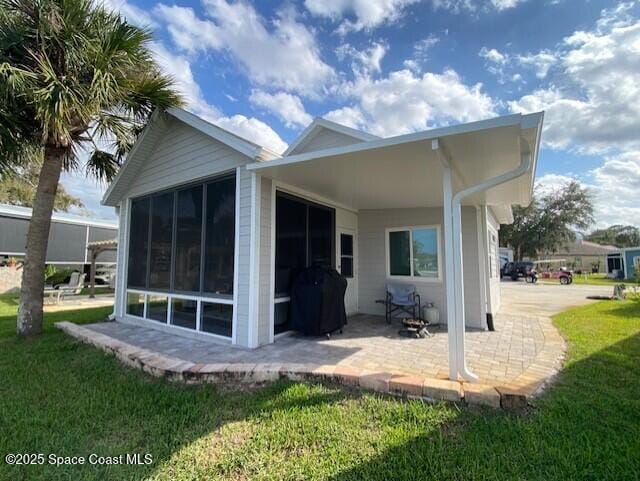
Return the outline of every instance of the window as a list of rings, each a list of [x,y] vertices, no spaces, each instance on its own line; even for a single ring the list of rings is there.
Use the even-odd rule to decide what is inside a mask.
[[[387,233],[387,245],[388,273],[389,277],[405,277],[415,279],[440,279],[440,264],[439,243],[440,231],[439,227],[409,227],[389,229]]]
[[[155,194],[132,200],[130,213],[127,288],[145,290],[140,294],[127,291],[127,313],[158,322],[169,322],[173,325],[232,338],[233,303],[235,246],[236,175],[226,175],[203,183]]]
[[[202,331],[228,337],[231,337],[232,333],[232,323],[233,305],[203,302],[201,306],[201,327]]]
[[[166,289],[170,289],[171,271],[171,255],[172,251],[174,195],[172,192],[153,196],[151,199],[151,229],[149,283],[149,288]]]
[[[340,267],[342,275],[348,278],[353,278],[354,273],[353,268],[353,236],[349,234],[340,234]]]
[[[130,226],[127,281],[129,287],[146,287],[147,283],[147,271],[148,251],[150,198],[145,198],[132,201],[131,205]]]
[[[196,329],[197,300],[174,298],[172,300],[172,317],[171,324],[177,326],[190,329]]]
[[[127,301],[126,310],[127,314],[133,315],[139,317],[144,317],[144,309],[145,295],[140,293],[128,292],[127,295]]]
[[[176,224],[176,242],[175,257],[174,290],[196,292],[200,290],[200,272],[202,232],[203,186],[198,186],[179,191],[177,195]]]
[[[206,231],[205,241],[204,272],[204,292],[231,296],[233,292],[234,268],[235,220],[235,178],[226,178],[207,184],[206,219],[205,225]]]
[[[158,321],[163,323],[167,323],[168,300],[167,296],[149,295],[147,298],[147,319]]]

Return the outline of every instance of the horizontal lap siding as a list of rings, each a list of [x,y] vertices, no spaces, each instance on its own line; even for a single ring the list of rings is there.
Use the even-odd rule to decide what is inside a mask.
[[[237,331],[236,338],[237,343],[243,346],[248,346],[249,342],[249,332],[248,328],[249,320],[250,265],[251,233],[252,186],[251,173],[243,168],[240,172],[240,196],[239,227],[238,280]]]
[[[498,274],[496,277],[490,278],[489,287],[490,291],[489,294],[489,307],[488,311],[494,315],[497,313],[501,305],[501,297],[500,278]],[[489,207],[487,210],[487,226],[492,228],[499,234],[500,225]],[[487,236],[487,254],[488,256],[489,240]]]
[[[250,159],[220,142],[175,119],[169,119],[168,124],[168,129],[139,170],[129,189],[128,196],[133,197],[153,192],[213,176],[220,173],[233,171],[237,166],[245,165]]]
[[[121,317],[124,315],[123,308],[125,291],[124,287],[126,282],[126,254],[128,242],[127,236],[128,232],[127,220],[128,216],[128,202],[124,201],[120,203],[119,212],[119,221],[118,240],[116,258],[117,265],[116,274],[115,312],[116,316]]]
[[[330,148],[341,147],[362,142],[361,140],[336,132],[326,129],[324,129],[307,143],[300,147],[295,149],[288,155],[300,154],[302,153],[316,151]]]
[[[390,282],[406,282],[387,279],[386,268],[386,241],[385,236],[387,228],[426,225],[440,225],[443,234],[443,217],[441,208],[414,208],[410,209],[365,210],[358,212],[359,284],[359,310],[364,313],[384,315],[384,307],[374,301],[385,298],[385,283]],[[465,311],[467,319],[467,325],[474,326],[479,322],[480,313],[478,280],[477,234],[475,230],[475,208],[463,208],[463,261],[466,266],[465,273],[468,278],[465,282]],[[447,273],[444,267],[444,259],[440,259],[442,267],[443,279],[439,282],[414,282],[421,297],[422,303],[433,302],[440,312],[442,322],[446,324],[446,314],[445,281]],[[444,256],[444,243],[442,249]]]
[[[271,179],[265,178],[261,178],[261,193],[259,222],[260,226],[259,274],[258,327],[258,341],[259,345],[267,344],[270,340],[271,308],[272,287],[271,283],[273,266],[271,261],[272,241],[272,184]]]

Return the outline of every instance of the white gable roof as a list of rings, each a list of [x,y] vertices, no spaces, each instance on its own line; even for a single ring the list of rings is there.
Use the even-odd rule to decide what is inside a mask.
[[[337,147],[379,139],[377,136],[355,129],[321,118],[316,118],[299,136],[289,147],[282,156],[294,155],[326,148]],[[314,145],[316,141],[318,145]]]
[[[279,155],[265,148],[204,120],[199,117],[180,108],[170,108],[164,112],[156,111],[151,117],[149,122],[129,153],[125,161],[107,190],[102,200],[102,204],[115,206],[125,194],[139,171],[144,161],[151,153],[153,149],[165,131],[167,124],[165,116],[171,116],[204,134],[222,143],[246,156],[252,161],[262,161],[280,157]]]

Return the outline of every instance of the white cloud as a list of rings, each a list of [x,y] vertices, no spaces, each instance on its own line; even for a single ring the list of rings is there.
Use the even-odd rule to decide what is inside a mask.
[[[494,48],[489,49],[483,46],[478,55],[483,58],[492,63],[501,64],[505,64],[508,59],[506,55],[500,52]]]
[[[361,76],[341,87],[340,93],[346,97],[356,99],[358,104],[352,108],[357,108],[364,120],[363,124],[374,134],[385,136],[407,133],[453,122],[464,122],[495,116],[493,100],[482,91],[482,84],[466,85],[455,71],[449,69],[440,74],[428,72],[421,75],[406,69],[392,72],[387,77],[376,79],[366,76]],[[349,112],[353,117],[355,112]]]
[[[208,49],[217,49],[222,47],[223,43],[220,38],[218,30],[212,22],[200,19],[196,15],[193,9],[187,7],[169,6],[162,4],[158,4],[155,9],[155,13],[167,22],[167,29],[174,43],[183,50],[189,53],[195,53],[199,51],[205,51]]]
[[[352,107],[347,106],[329,112],[323,116],[325,119],[330,120],[355,129],[362,129],[365,125],[365,120],[363,115],[359,108],[351,106]]]
[[[640,123],[640,74],[640,21],[622,26],[615,26],[609,31],[576,32],[565,40],[565,47],[558,55],[558,73],[552,83],[509,103],[511,110],[527,112],[546,109],[544,142],[554,148],[569,148],[592,153],[601,153],[616,150],[640,150],[638,130]]]
[[[536,76],[541,79],[545,78],[548,75],[550,68],[554,66],[558,61],[558,57],[556,53],[549,50],[543,50],[535,54],[528,54],[520,55],[516,58],[519,64],[525,66],[530,66],[534,68],[536,72]]]
[[[253,83],[312,96],[320,95],[335,77],[334,69],[323,61],[313,31],[297,21],[295,12],[291,7],[279,10],[269,29],[266,21],[250,4],[243,2],[229,3],[225,0],[203,0],[208,19],[199,19],[190,8],[159,5],[156,11],[166,22],[173,41],[179,49],[192,53],[198,50],[225,50],[244,69]]]
[[[503,10],[513,8],[527,0],[490,0],[492,5],[498,10]]]
[[[103,0],[103,3],[106,8],[117,11],[131,23],[136,25],[148,27],[157,27],[156,23],[148,12],[132,4],[125,0]]]
[[[591,172],[595,189],[595,200],[598,222],[603,226],[615,224],[627,224],[640,225],[640,205],[637,200],[640,189],[640,151],[633,151],[606,158],[604,164]]]
[[[364,29],[371,29],[385,23],[392,23],[398,20],[402,16],[404,8],[420,0],[304,0],[305,7],[314,15],[341,21],[346,16],[355,16],[355,22],[348,19],[343,21],[339,30],[342,34],[350,31],[358,31]]]
[[[187,108],[195,114],[217,125],[258,144],[279,153],[285,150],[287,145],[273,129],[263,122],[254,118],[248,118],[242,115],[236,115],[229,117],[222,114],[218,109],[207,102],[200,87],[194,79],[190,63],[185,57],[171,53],[162,44],[156,43],[154,47],[154,53],[156,60],[164,71],[175,79],[178,90],[182,93],[187,104]]]
[[[283,120],[286,126],[290,128],[301,126],[303,127],[309,124],[313,119],[306,111],[300,97],[284,92],[279,92],[271,94],[261,90],[253,90],[249,99],[253,104],[265,108]]]
[[[362,50],[358,50],[347,43],[340,45],[336,50],[337,57],[342,60],[348,57],[353,58],[352,69],[355,72],[367,73],[370,72],[381,72],[381,62],[388,49],[388,45],[382,42],[373,42],[369,48]]]

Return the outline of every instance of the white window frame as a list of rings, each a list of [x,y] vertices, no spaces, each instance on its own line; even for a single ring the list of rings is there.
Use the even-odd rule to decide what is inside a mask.
[[[443,259],[442,250],[442,245],[441,224],[436,224],[432,225],[419,225],[387,228],[385,231],[385,249],[386,257],[385,261],[386,277],[390,280],[402,280],[414,282],[437,283],[442,283],[442,263]],[[413,251],[413,230],[419,230],[422,229],[436,229],[437,245],[438,271],[438,277],[422,277],[413,275],[414,262]],[[410,260],[411,276],[390,275],[390,250],[389,235],[393,232],[403,232],[409,230],[410,254]]]

